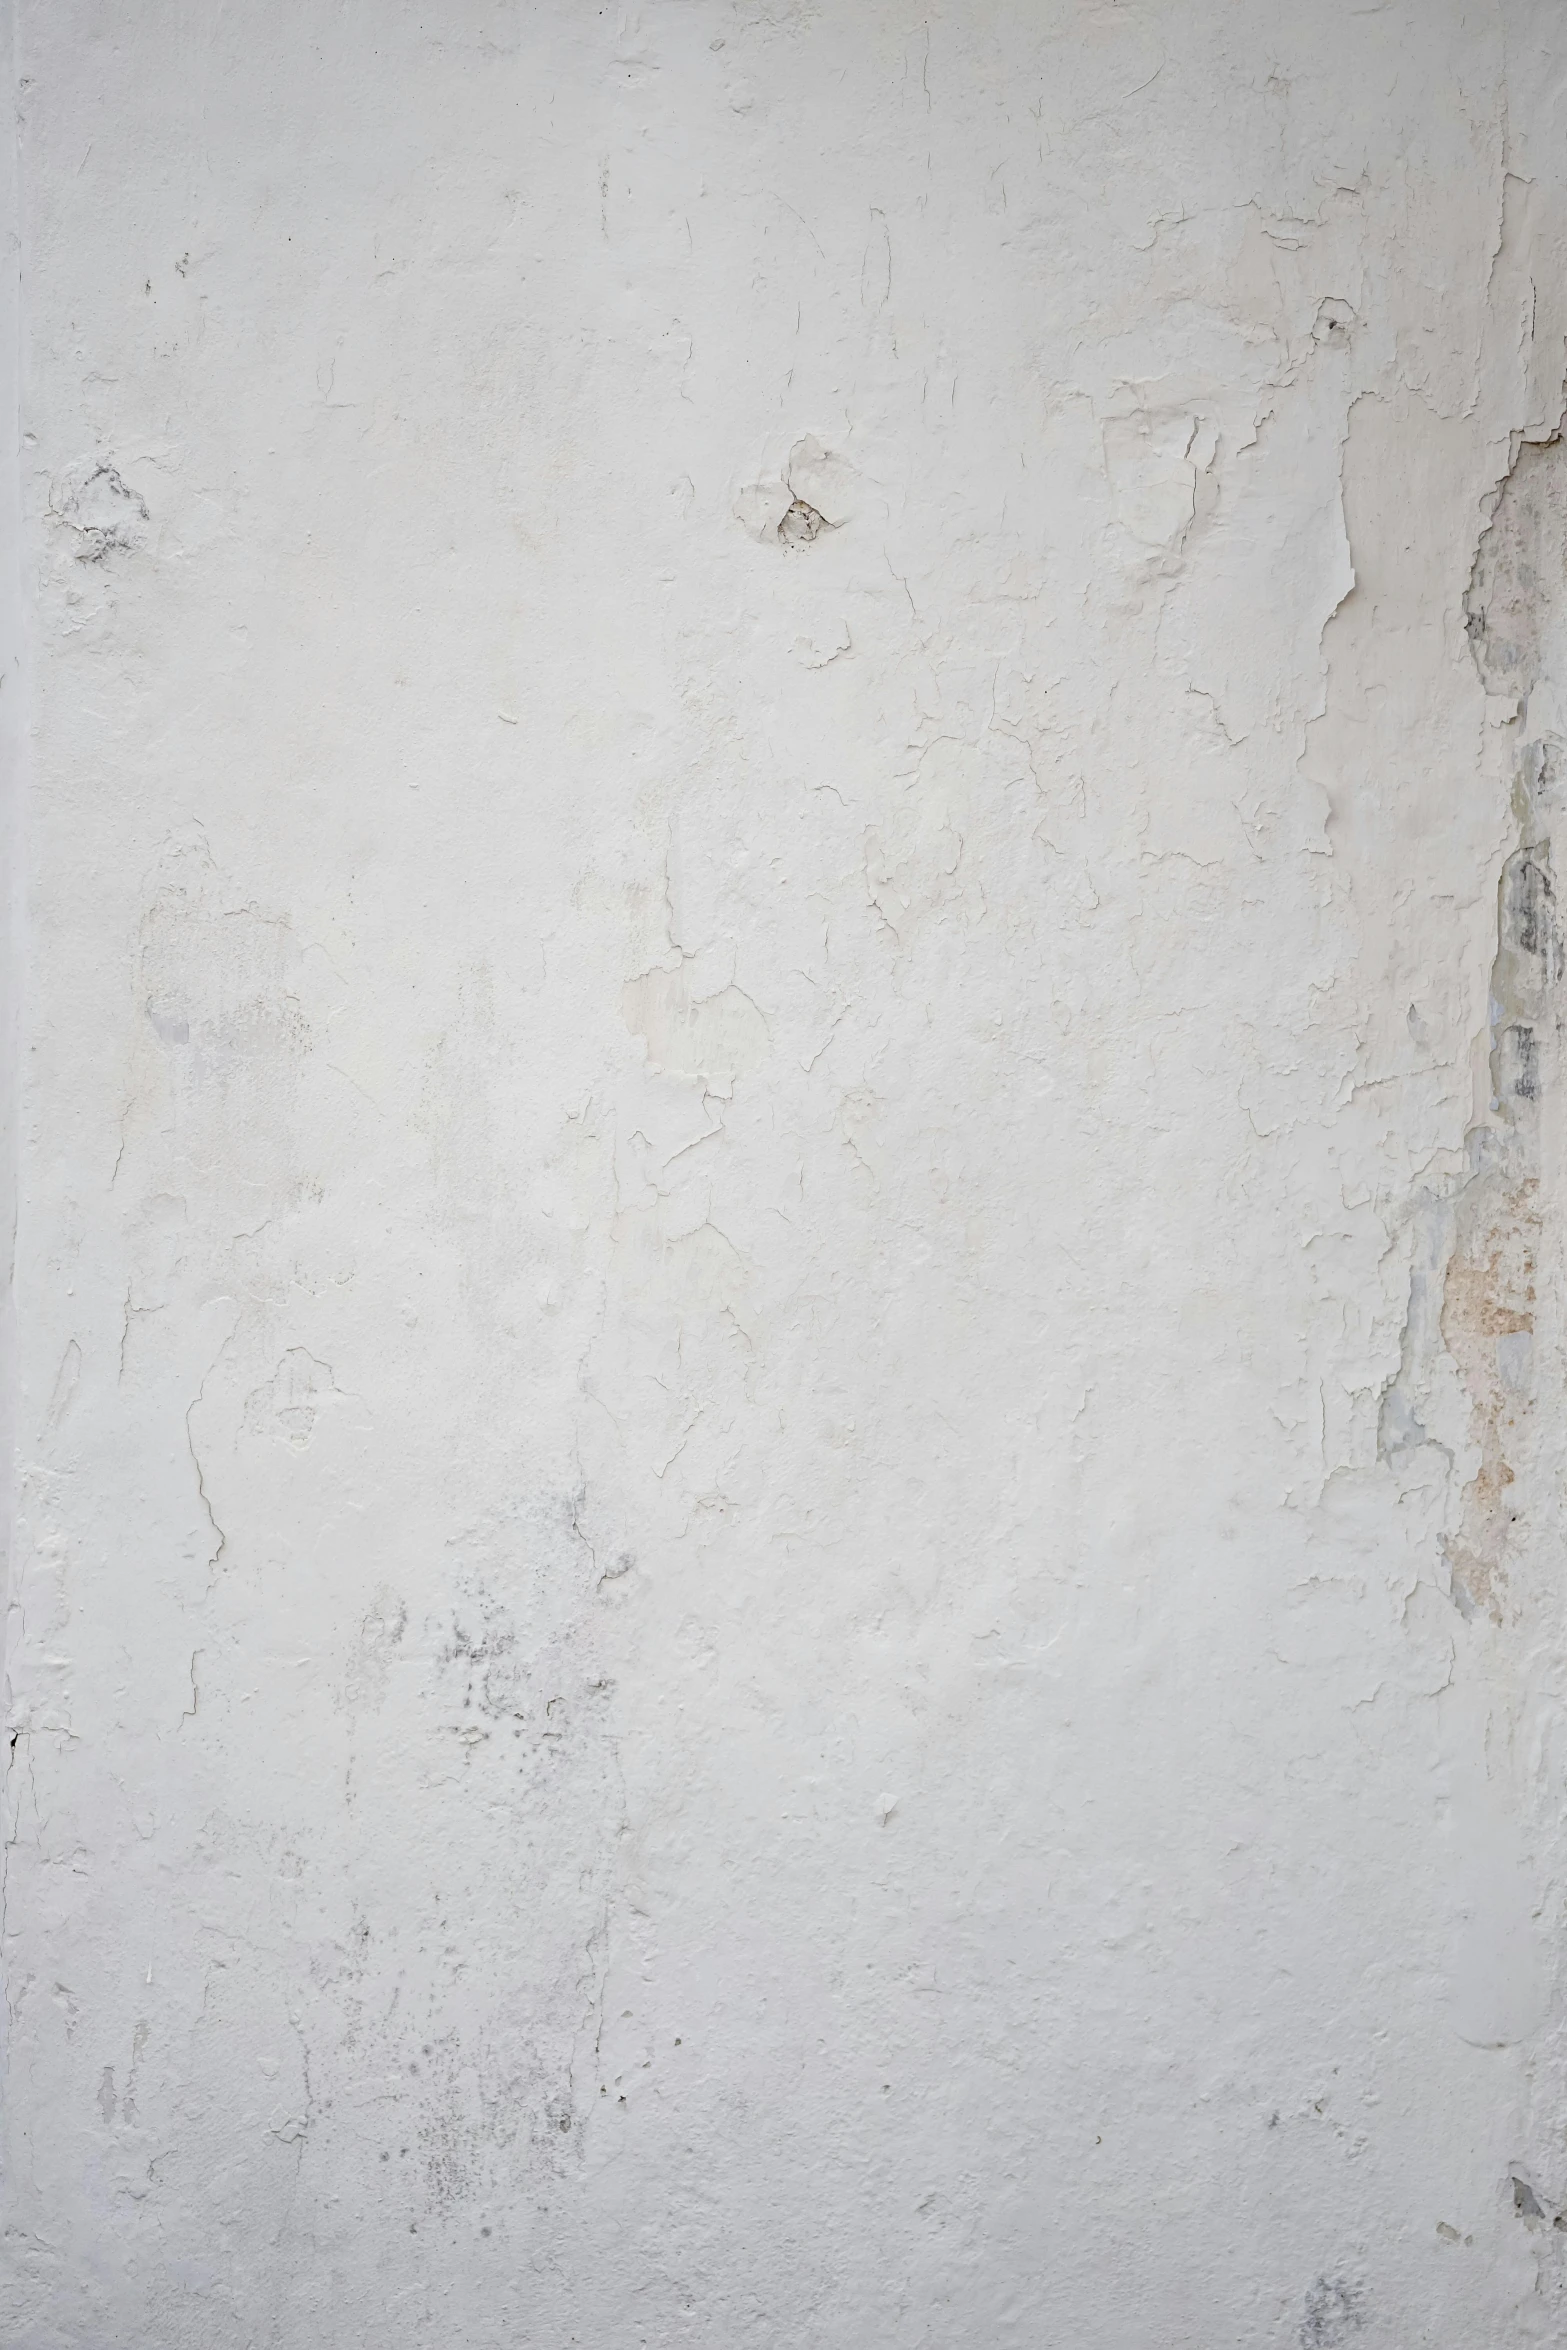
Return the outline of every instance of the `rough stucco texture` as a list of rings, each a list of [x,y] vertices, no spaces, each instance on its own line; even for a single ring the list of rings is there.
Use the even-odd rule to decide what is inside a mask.
[[[25,639],[3,689],[22,724],[15,1519],[8,1639],[6,2200],[0,2335],[9,2350],[993,2350],[1512,2350],[1565,2329],[1563,1577],[1559,840],[1567,781],[1567,42],[1555,0],[920,0],[493,0],[22,0],[16,19]]]

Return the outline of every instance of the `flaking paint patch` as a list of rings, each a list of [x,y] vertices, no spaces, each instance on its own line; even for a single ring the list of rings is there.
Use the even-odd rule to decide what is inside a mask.
[[[1540,1174],[1542,1092],[1556,1080],[1563,949],[1556,909],[1551,840],[1554,806],[1552,749],[1526,732],[1530,697],[1567,650],[1567,452],[1558,434],[1519,446],[1482,533],[1464,603],[1465,631],[1487,694],[1512,698],[1525,732],[1514,748],[1513,803],[1521,839],[1497,879],[1497,947],[1490,982],[1487,1122],[1469,1136],[1476,1171],[1458,1194],[1440,1329],[1470,1398],[1479,1462],[1463,1493],[1461,1519],[1448,1547],[1454,1596],[1461,1608],[1482,1607],[1500,1623],[1506,1600],[1507,1565],[1523,1506],[1515,1463],[1527,1440],[1523,1424],[1531,1411],[1541,1243]]]
[[[1440,1324],[1442,1339],[1456,1364],[1470,1400],[1480,1464],[1464,1490],[1459,1527],[1447,1546],[1453,1597],[1463,1611],[1481,1606],[1500,1623],[1506,1597],[1506,1562],[1519,1511],[1515,1467],[1519,1417],[1528,1410],[1540,1231],[1536,1178],[1509,1181],[1495,1173],[1466,1186],[1456,1213],[1454,1247],[1447,1265]]]
[[[627,1026],[645,1043],[650,1068],[677,1076],[705,1080],[716,1092],[727,1092],[737,1078],[758,1068],[768,1048],[768,1025],[760,1009],[743,990],[731,983],[702,990],[701,980],[684,960],[672,970],[654,968],[626,984],[623,1001]]]
[[[1561,1834],[1561,1160],[1552,933],[1567,674],[1554,615],[1566,265],[1555,7],[1209,1],[822,10],[803,0],[443,8],[190,10],[127,41],[103,0],[20,9],[29,662],[28,985],[20,1014],[19,1505],[7,1659],[3,2337],[52,2349],[770,2342],[899,2350],[937,2341],[1511,2345],[1562,2333]]]

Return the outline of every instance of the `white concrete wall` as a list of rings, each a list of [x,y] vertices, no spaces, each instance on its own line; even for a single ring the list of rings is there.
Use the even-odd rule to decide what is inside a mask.
[[[16,1524],[8,1648],[6,2209],[0,2335],[8,2350],[994,2350],[1501,2350],[1564,2338],[1562,1216],[1554,854],[1567,752],[1567,27],[1557,0],[642,0],[18,0],[21,530],[0,708],[20,758]]]

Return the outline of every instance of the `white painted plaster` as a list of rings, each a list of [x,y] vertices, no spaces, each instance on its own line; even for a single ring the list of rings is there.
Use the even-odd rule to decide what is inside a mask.
[[[23,904],[13,1011],[19,1190],[5,1905],[6,2350],[737,2350],[1254,2350],[1509,2350],[1564,2328],[1561,1126],[1554,884],[1567,727],[1563,15],[1549,0],[920,0],[18,1],[21,530],[1,612]]]

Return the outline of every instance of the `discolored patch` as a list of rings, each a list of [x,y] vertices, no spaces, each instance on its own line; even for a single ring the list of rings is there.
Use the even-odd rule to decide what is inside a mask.
[[[1464,1493],[1459,1531],[1447,1547],[1454,1598],[1466,1615],[1478,1609],[1501,1621],[1507,1545],[1520,1511],[1514,1493],[1523,1419],[1528,1410],[1540,1224],[1537,1178],[1489,1177],[1470,1187],[1459,1204],[1454,1251],[1448,1269],[1441,1319],[1442,1337],[1461,1375],[1470,1400],[1481,1465]]]

